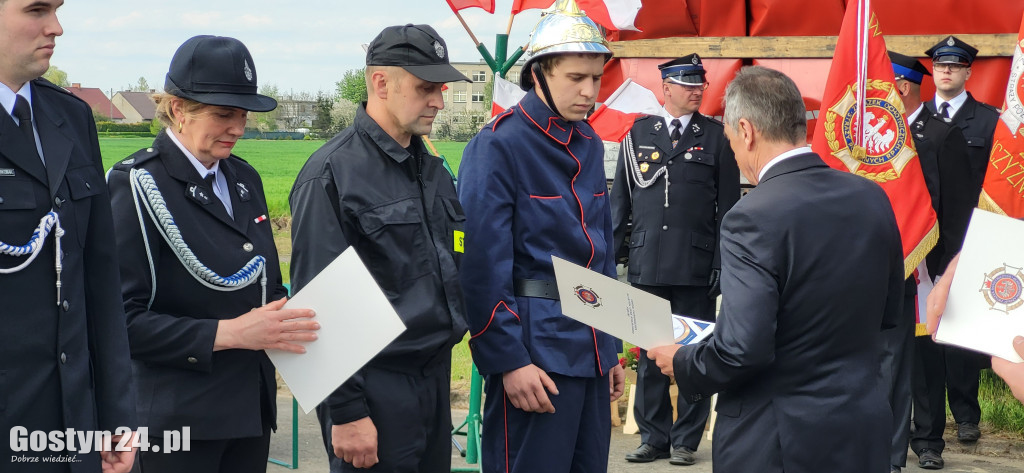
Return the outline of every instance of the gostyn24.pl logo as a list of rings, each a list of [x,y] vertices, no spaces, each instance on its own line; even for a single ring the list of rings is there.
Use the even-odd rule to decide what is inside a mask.
[[[95,451],[128,451],[137,447],[141,452],[167,453],[190,450],[190,427],[183,427],[181,431],[163,431],[162,443],[150,442],[148,428],[139,426],[134,437],[128,427],[118,427],[113,433],[108,431],[80,431],[70,428],[63,431],[31,431],[21,426],[16,426],[10,429],[10,449],[15,452],[42,452],[86,454]]]

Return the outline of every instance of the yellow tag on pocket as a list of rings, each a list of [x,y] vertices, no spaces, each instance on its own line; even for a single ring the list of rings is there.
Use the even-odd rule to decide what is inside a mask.
[[[460,253],[464,253],[464,231],[454,230],[453,238],[454,244],[454,249],[453,247],[454,252]]]

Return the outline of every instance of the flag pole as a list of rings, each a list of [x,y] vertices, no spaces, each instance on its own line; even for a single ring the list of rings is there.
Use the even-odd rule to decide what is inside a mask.
[[[510,13],[509,20],[508,18],[507,28],[505,34],[508,35],[510,34],[512,28],[515,15],[515,13]]]

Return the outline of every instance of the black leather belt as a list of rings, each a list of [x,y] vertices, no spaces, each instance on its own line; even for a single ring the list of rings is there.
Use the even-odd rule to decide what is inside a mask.
[[[514,291],[516,296],[523,297],[531,297],[555,300],[559,300],[559,296],[556,283],[552,281],[534,279],[516,278],[514,281]]]

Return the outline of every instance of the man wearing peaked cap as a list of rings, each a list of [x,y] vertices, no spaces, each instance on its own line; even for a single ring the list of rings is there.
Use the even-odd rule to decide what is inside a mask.
[[[720,267],[719,236],[722,217],[738,201],[740,194],[739,170],[721,123],[698,112],[706,86],[705,71],[699,55],[692,54],[658,65],[663,81],[662,90],[665,102],[662,113],[638,118],[620,148],[614,184],[611,192],[614,244],[619,255],[628,255],[628,280],[632,285],[670,301],[673,313],[714,322]],[[624,457],[631,462],[646,462],[668,457],[671,464],[692,465],[709,414],[710,400],[692,402],[680,395],[677,400],[677,418],[673,421],[669,393],[670,381],[642,351],[639,361],[634,413],[641,435],[641,445]],[[632,231],[628,239],[625,233],[631,219]]]
[[[972,182],[966,142],[958,127],[924,111],[920,89],[925,76],[931,74],[917,59],[889,51],[898,90],[905,108],[905,114],[931,198],[930,202],[937,215],[940,233],[938,242],[918,269],[917,274],[906,280],[902,315],[896,326],[882,331],[883,355],[882,371],[893,412],[893,434],[890,453],[891,471],[899,471],[906,463],[908,441],[919,458],[919,465],[926,469],[942,466],[941,452],[944,446],[942,436],[945,424],[945,409],[930,409],[931,405],[944,406],[943,389],[928,391],[939,398],[930,397],[919,387],[934,381],[933,366],[941,367],[942,349],[928,337],[915,337],[916,308],[925,306],[917,303],[919,280],[928,287],[936,275],[943,273],[950,260],[960,249],[972,209],[977,201],[977,194],[972,195]],[[915,428],[911,439],[910,424],[912,398]]]
[[[972,71],[971,67],[978,53],[977,49],[953,36],[949,36],[940,41],[926,52],[933,59],[933,76],[936,88],[935,99],[924,104],[930,113],[936,114],[959,127],[962,131],[967,144],[972,174],[972,186],[971,193],[976,203],[983,184],[993,143],[993,135],[1000,115],[996,108],[978,101],[966,89],[966,81],[971,77]],[[989,364],[989,358],[960,348],[944,346],[945,358],[946,385],[949,407],[958,425],[958,441],[972,443],[980,437],[978,426],[981,410],[978,402],[979,370]]]
[[[364,468],[385,472],[410,471],[437,473],[450,471],[450,350],[466,333],[465,310],[458,274],[463,248],[464,217],[451,176],[439,158],[428,154],[420,136],[429,134],[437,112],[444,107],[442,87],[448,81],[470,81],[450,65],[447,44],[430,25],[407,25],[386,27],[369,45],[366,57],[367,102],[358,108],[355,122],[314,153],[300,171],[291,193],[293,255],[291,268],[294,290],[300,290],[343,250],[354,247],[408,329],[317,407],[332,472],[349,472]],[[373,317],[354,313],[351,317]]]
[[[932,57],[936,94],[934,99],[925,104],[929,112],[959,126],[966,138],[970,155],[973,180],[979,194],[983,183],[992,145],[992,139],[999,114],[996,108],[978,101],[966,89],[966,82],[972,75],[971,67],[979,50],[953,36],[948,36],[924,53]]]
[[[601,31],[571,0],[558,0],[551,12],[541,18],[531,37],[521,83],[528,91],[523,99],[480,131],[466,147],[460,169],[459,196],[466,213],[466,252],[461,274],[469,317],[473,359],[485,380],[485,400],[481,443],[483,472],[607,472],[610,440],[609,400],[621,396],[624,377],[617,355],[622,347],[613,337],[562,315],[562,307],[556,286],[551,254],[614,278],[615,274],[611,221],[603,163],[603,144],[585,119],[596,100],[605,61],[612,55]]]

